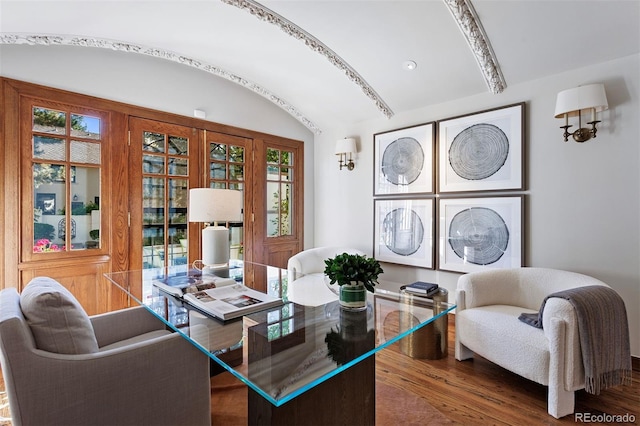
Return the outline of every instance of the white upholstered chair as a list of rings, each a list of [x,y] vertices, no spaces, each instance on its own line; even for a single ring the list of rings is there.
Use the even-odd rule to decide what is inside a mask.
[[[364,255],[365,253],[356,249],[344,247],[319,247],[302,251],[291,257],[288,261],[288,287],[287,296],[288,300],[302,305],[311,306],[317,306],[337,300],[338,298],[326,285],[324,278],[325,260],[334,257],[339,254],[346,253]]]
[[[545,297],[551,293],[572,288],[606,284],[592,277],[572,272],[542,268],[518,268],[469,273],[460,277],[457,284],[455,326],[455,356],[457,360],[469,359],[475,353],[521,376],[548,387],[548,413],[557,418],[573,413],[575,401],[574,392],[585,387],[585,375],[582,361],[576,315],[572,303],[560,298],[550,298],[546,303],[543,316],[543,329],[533,327],[517,319],[521,313],[537,313]]]
[[[166,331],[160,322],[142,306],[89,317],[68,290],[51,278],[36,278],[29,283],[21,295],[12,287],[0,291],[0,359],[9,402],[13,425],[132,425],[211,424],[209,358],[176,333]]]

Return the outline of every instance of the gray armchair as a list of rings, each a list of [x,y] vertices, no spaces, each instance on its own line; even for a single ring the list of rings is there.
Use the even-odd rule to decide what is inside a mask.
[[[32,320],[26,321],[21,304],[21,297],[14,288],[0,291],[0,359],[8,396],[13,425],[128,425],[161,424],[207,425],[211,423],[209,368],[208,358],[176,333],[165,330],[159,321],[142,306],[95,316],[88,318],[95,334],[96,350],[89,353],[57,353],[38,348],[38,325]],[[77,331],[72,327],[69,334]],[[23,297],[22,304],[27,306]]]

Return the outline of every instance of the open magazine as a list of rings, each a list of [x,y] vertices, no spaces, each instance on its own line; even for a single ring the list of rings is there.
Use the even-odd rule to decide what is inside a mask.
[[[203,274],[198,270],[190,270],[185,272],[170,274],[162,278],[157,278],[152,281],[154,285],[164,291],[183,300],[204,312],[223,320],[228,320],[262,310],[282,305],[281,299],[249,288],[236,282],[233,278],[224,278],[211,274]]]
[[[203,274],[201,270],[192,269],[178,273],[169,274],[161,278],[157,278],[153,280],[153,284],[162,290],[181,299],[186,294],[193,293],[208,289],[213,288],[236,284],[236,280],[229,278],[224,278],[211,274]]]
[[[247,287],[241,284],[236,284],[232,285],[208,289],[193,293],[188,293],[184,295],[183,299],[187,302],[216,317],[223,320],[228,320],[266,309],[278,306],[282,304],[282,299],[263,293]]]

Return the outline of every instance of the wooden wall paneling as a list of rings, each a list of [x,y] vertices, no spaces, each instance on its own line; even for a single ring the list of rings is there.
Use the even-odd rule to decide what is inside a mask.
[[[62,262],[41,262],[21,271],[22,279],[26,286],[34,277],[45,276],[57,280],[75,296],[88,314],[93,315],[108,312],[111,308],[110,297],[112,290],[112,286],[103,276],[109,269],[109,258],[80,262],[73,260]]]
[[[5,133],[5,118],[7,110],[4,101],[5,97],[4,90],[4,83],[0,81],[0,157],[2,164],[6,164],[5,153],[5,146],[6,142]],[[5,224],[5,173],[7,168],[3,167],[0,172],[0,224]],[[0,250],[0,289],[4,288],[5,274],[5,254],[4,250]],[[0,225],[0,241],[4,246],[5,240],[5,227]]]
[[[3,242],[2,253],[3,262],[1,266],[2,270],[2,279],[1,287],[20,287],[20,277],[18,271],[20,248],[20,235],[19,208],[20,199],[19,192],[19,176],[20,170],[18,166],[20,157],[19,128],[19,96],[18,91],[10,82],[3,80],[2,84],[3,100],[2,98],[3,121],[2,135],[4,139],[1,144],[4,152],[3,160],[4,164],[2,172],[4,181],[2,185],[3,207],[3,237],[1,241]],[[15,165],[10,167],[7,165]]]
[[[109,227],[106,235],[110,248],[112,272],[125,271],[129,269],[129,227],[128,184],[129,180],[128,153],[128,135],[127,126],[128,118],[126,114],[112,111],[109,130],[111,148],[109,152],[109,157],[105,159],[111,166],[111,178],[108,186],[105,190],[105,194],[111,202],[105,207],[109,212],[108,216],[111,220],[106,223],[103,219],[103,226]],[[130,306],[130,301],[124,292],[112,288],[111,295],[111,310],[116,310]]]

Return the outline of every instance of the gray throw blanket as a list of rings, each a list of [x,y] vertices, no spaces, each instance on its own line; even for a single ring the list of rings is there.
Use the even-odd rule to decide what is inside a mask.
[[[518,319],[537,328],[543,328],[542,317],[547,298],[556,297],[568,300],[576,310],[579,337],[585,373],[585,390],[592,394],[598,395],[602,389],[623,384],[630,385],[632,368],[630,350],[629,332],[627,316],[624,301],[613,289],[603,286],[586,286],[566,290],[554,293],[546,297],[538,313],[522,313]]]

